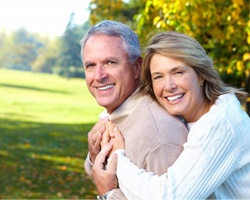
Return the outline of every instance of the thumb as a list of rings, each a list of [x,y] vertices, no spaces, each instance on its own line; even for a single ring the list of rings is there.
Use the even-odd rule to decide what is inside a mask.
[[[117,158],[118,160],[117,155],[116,153],[112,153],[108,160],[107,169],[108,172],[109,170],[109,173],[114,174],[116,174],[117,162]]]

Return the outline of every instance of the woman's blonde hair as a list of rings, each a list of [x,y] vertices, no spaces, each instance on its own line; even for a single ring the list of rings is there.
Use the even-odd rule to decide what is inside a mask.
[[[143,59],[141,77],[141,91],[145,94],[150,94],[153,99],[157,99],[156,98],[153,91],[151,75],[150,70],[150,63],[151,59],[154,54],[160,54],[167,57],[181,61],[193,68],[197,75],[204,80],[203,86],[204,90],[204,95],[207,101],[213,104],[220,95],[228,93],[235,93],[238,98],[242,103],[246,101],[247,95],[248,94],[240,89],[228,86],[222,82],[215,68],[214,68],[212,59],[206,54],[206,52],[199,42],[192,38],[184,34],[176,32],[161,32],[152,37],[148,45],[145,50],[145,54]]]

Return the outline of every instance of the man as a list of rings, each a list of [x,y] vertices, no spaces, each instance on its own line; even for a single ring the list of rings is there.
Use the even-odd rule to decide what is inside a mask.
[[[148,96],[142,95],[138,90],[140,82],[140,73],[141,61],[139,40],[136,34],[127,26],[118,22],[106,20],[90,28],[81,41],[82,48],[81,53],[83,63],[85,71],[86,81],[89,90],[96,100],[98,104],[106,109],[100,116],[101,118],[88,134],[89,152],[88,156],[85,161],[85,170],[91,176],[91,169],[97,155],[101,149],[102,133],[108,120],[114,122],[123,134],[126,142],[126,154],[131,160],[135,164],[142,168],[160,175],[166,172],[167,168],[172,165],[183,149],[182,145],[186,140],[188,131],[183,123],[177,118],[169,114],[159,105]],[[100,199],[126,199],[121,191],[117,189],[110,191],[103,191],[100,184],[96,184]]]

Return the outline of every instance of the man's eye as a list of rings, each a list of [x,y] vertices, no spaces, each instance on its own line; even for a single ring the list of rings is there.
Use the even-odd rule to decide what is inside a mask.
[[[85,67],[86,70],[94,70],[92,69],[96,66],[93,64],[86,64]]]
[[[107,64],[109,65],[116,64],[116,62],[114,61],[108,61]]]

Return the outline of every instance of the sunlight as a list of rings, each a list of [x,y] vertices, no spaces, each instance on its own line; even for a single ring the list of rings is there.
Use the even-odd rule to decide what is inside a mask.
[[[83,24],[87,19],[88,21],[89,11],[87,10],[90,0],[73,0],[69,1],[65,0],[27,0],[10,0],[6,1],[0,0],[0,30],[12,31],[20,28],[24,28],[29,31],[52,36],[57,36],[61,35],[64,31],[67,25],[71,13],[74,12],[75,14],[75,24]]]

